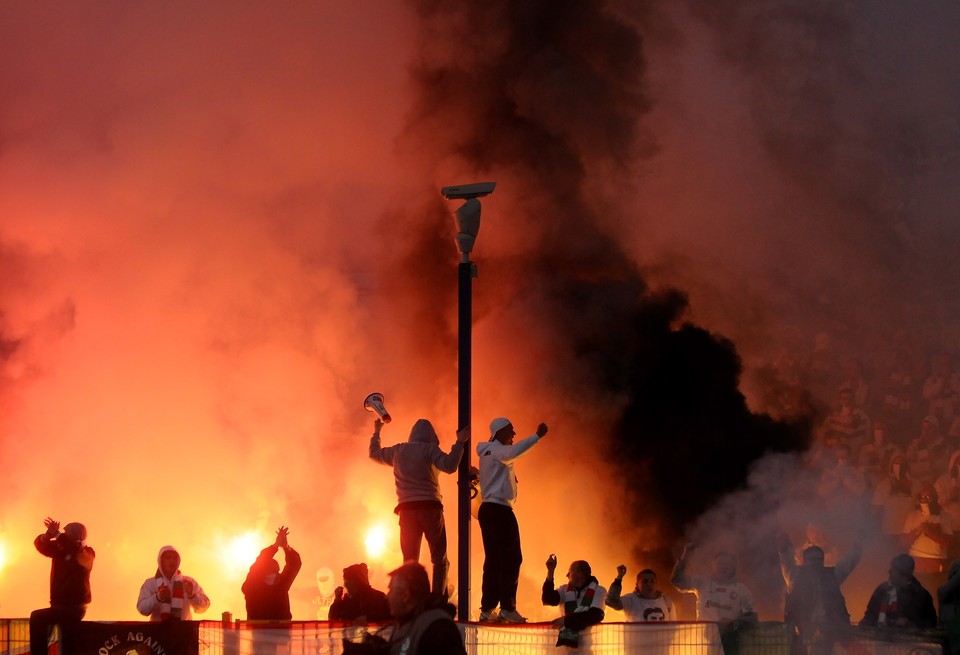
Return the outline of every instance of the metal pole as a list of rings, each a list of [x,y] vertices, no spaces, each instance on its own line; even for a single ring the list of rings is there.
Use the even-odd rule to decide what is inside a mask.
[[[458,269],[459,282],[458,347],[458,429],[471,425],[472,290],[473,264],[468,260],[460,263]],[[462,621],[469,620],[470,604],[470,524],[471,520],[470,469],[472,457],[472,438],[466,442],[458,473],[458,619]]]

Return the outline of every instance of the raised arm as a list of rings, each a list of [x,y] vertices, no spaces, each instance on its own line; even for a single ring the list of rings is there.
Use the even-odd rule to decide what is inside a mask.
[[[625,565],[622,564],[617,567],[617,575],[611,583],[605,598],[605,604],[610,607],[617,610],[623,610],[623,604],[621,599],[622,587],[622,580],[626,573],[627,569]]]
[[[792,585],[796,572],[797,566],[793,546],[787,533],[781,533],[778,536],[778,551],[782,576],[785,584],[788,590],[792,589]]]
[[[838,584],[842,584],[849,576],[857,566],[862,556],[863,545],[861,535],[858,533],[850,550],[836,565],[834,569]]]
[[[445,473],[450,474],[457,470],[465,448],[466,442],[470,439],[471,433],[470,427],[463,427],[457,434],[457,438],[448,455],[437,447],[434,452],[433,462],[437,469]]]
[[[541,437],[537,434],[533,434],[511,445],[501,445],[497,450],[497,458],[504,463],[509,463],[522,455],[529,450],[540,441]]]
[[[385,448],[381,448],[380,431],[383,424],[379,418],[374,421],[374,430],[369,445],[369,458],[384,465],[392,466],[397,448],[393,446]]]
[[[686,572],[686,562],[691,545],[687,544],[682,549],[674,568],[671,579],[671,583],[679,590],[685,592],[693,591],[694,586],[692,578]]]
[[[560,604],[560,595],[554,586],[554,575],[557,564],[557,559],[555,555],[551,554],[546,561],[547,574],[544,582],[542,586],[542,604],[549,606],[556,606]]]
[[[288,545],[284,547],[285,557],[285,563],[280,575],[283,579],[283,583],[287,590],[289,590],[302,567],[302,559],[298,552]]]
[[[51,518],[47,517],[44,521],[46,531],[36,537],[34,544],[39,553],[47,557],[53,557],[58,553],[59,548],[54,539],[60,535],[60,523]]]
[[[278,551],[277,544],[272,544],[262,550],[254,562],[250,567],[244,582],[241,587],[241,591],[245,594],[249,593],[257,581],[262,581],[268,573],[269,569],[269,562],[273,561],[274,557]]]

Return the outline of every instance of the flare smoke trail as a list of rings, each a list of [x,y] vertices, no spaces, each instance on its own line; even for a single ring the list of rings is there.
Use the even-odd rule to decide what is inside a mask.
[[[805,445],[806,423],[789,425],[751,414],[738,387],[741,365],[732,343],[686,321],[687,297],[679,290],[649,288],[634,257],[612,228],[632,219],[618,195],[640,187],[638,163],[656,156],[656,141],[644,126],[649,104],[644,44],[636,27],[598,3],[479,3],[449,7],[430,2],[418,4],[427,47],[414,72],[420,99],[405,139],[439,155],[438,169],[450,157],[480,175],[506,175],[513,189],[506,212],[523,228],[510,230],[527,245],[519,256],[499,256],[496,246],[490,248],[491,282],[480,281],[485,304],[480,323],[514,324],[510,346],[521,353],[542,343],[562,345],[545,348],[516,369],[519,377],[532,368],[537,385],[570,402],[584,442],[622,464],[620,490],[638,510],[629,522],[656,548],[680,537],[684,526],[726,493],[742,485],[751,463],[769,450],[799,450]],[[574,479],[587,474],[573,464],[567,474]]]
[[[734,344],[713,330],[730,335],[755,365],[778,347],[810,348],[814,332],[828,330],[845,351],[865,356],[901,325],[914,329],[956,310],[951,295],[956,268],[930,233],[957,201],[944,165],[958,154],[956,107],[930,87],[896,104],[883,83],[920,70],[945,84],[956,66],[932,60],[932,50],[911,51],[916,35],[897,33],[909,18],[894,5],[812,3],[529,3],[487,2],[455,7],[419,2],[423,44],[414,74],[420,97],[404,142],[408,150],[421,150],[433,170],[469,171],[473,178],[507,178],[515,188],[497,211],[511,216],[510,245],[486,241],[488,282],[479,282],[488,303],[479,330],[499,322],[496,342],[534,353],[509,370],[518,394],[534,388],[543,407],[556,398],[581,438],[580,450],[603,451],[611,463],[609,487],[573,463],[565,473],[573,481],[585,476],[630,513],[620,516],[621,555],[669,567],[674,544],[687,532],[700,542],[738,549],[751,562],[761,601],[769,612],[780,592],[773,538],[781,529],[798,533],[815,512],[809,482],[786,453],[804,450],[819,410],[810,400],[786,413],[775,405],[776,389],[754,369],[742,382],[743,364]],[[958,13],[940,3],[933,14],[910,22],[947,48],[949,30],[934,29],[929,20],[956,24]],[[934,175],[920,180],[917,169],[929,158],[939,162]],[[776,411],[782,421],[750,410],[743,390],[751,392],[754,409]],[[852,517],[841,536],[847,542],[862,519]],[[920,126],[931,115],[940,130]]]

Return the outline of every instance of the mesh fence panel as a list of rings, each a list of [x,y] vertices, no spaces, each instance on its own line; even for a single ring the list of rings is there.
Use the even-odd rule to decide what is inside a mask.
[[[579,649],[557,648],[557,630],[549,624],[509,625],[458,623],[468,655],[539,655],[571,655],[575,653],[602,655],[641,653],[645,655],[723,655],[718,628],[714,623],[678,622],[674,623],[604,623],[582,632]],[[349,627],[318,621],[278,623],[199,621],[197,635],[200,655],[339,655],[344,652],[344,639],[358,644],[367,633],[389,638],[389,626]],[[943,655],[942,634],[935,632],[915,633],[853,628],[829,648],[830,655]],[[740,633],[739,655],[791,655],[790,627],[781,623],[762,623]],[[27,619],[0,619],[0,655],[29,655],[29,623]],[[78,653],[75,655],[97,655],[97,653]],[[56,652],[56,642],[50,652]]]
[[[29,621],[26,619],[4,619],[0,621],[0,655],[21,655],[29,653]]]

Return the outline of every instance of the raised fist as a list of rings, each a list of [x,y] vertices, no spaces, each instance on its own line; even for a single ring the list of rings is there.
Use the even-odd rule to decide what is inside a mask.
[[[546,568],[552,573],[556,569],[557,565],[557,557],[555,554],[551,554],[546,561]]]

